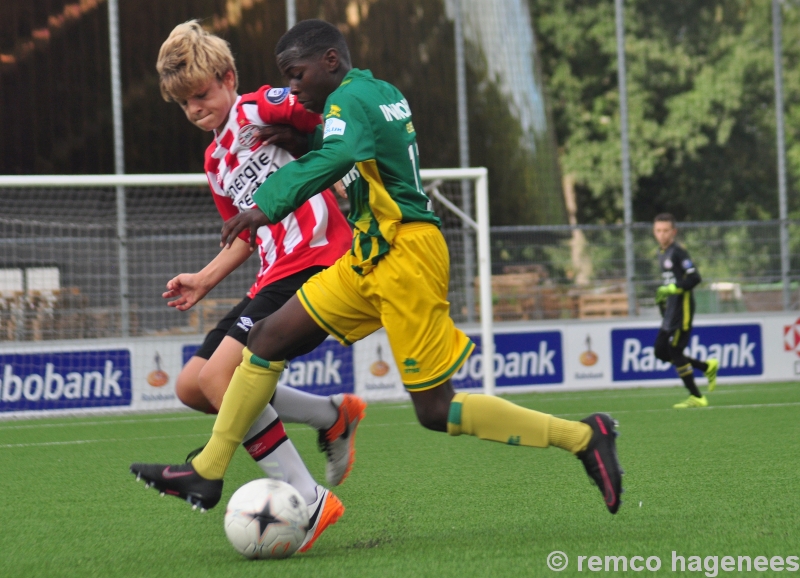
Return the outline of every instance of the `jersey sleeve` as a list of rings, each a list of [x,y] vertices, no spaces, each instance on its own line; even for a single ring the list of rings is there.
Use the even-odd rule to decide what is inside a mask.
[[[699,284],[702,280],[696,267],[688,253],[682,246],[677,252],[675,256],[683,273],[682,279],[676,279],[676,286],[686,291],[690,291]]]
[[[325,122],[321,137],[316,143],[317,148],[281,168],[259,187],[253,199],[273,224],[278,222],[321,190],[328,188],[347,174],[358,161],[374,158],[374,142],[369,120],[359,101],[354,98],[335,93],[338,104],[332,103],[331,97],[326,105]]]
[[[307,111],[291,93],[289,87],[273,88],[267,85],[260,88],[257,92],[257,101],[258,113],[265,124],[287,124],[306,134],[312,133],[321,122],[320,115]]]

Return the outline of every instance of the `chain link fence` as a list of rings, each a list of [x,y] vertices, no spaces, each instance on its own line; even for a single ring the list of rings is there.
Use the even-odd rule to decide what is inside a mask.
[[[202,334],[210,330],[248,292],[259,266],[258,256],[253,256],[218,285],[188,313],[169,308],[161,296],[169,279],[182,272],[198,272],[219,253],[221,221],[203,175],[189,175],[197,185],[126,185],[123,190],[124,210],[120,211],[116,186],[90,186],[0,186],[0,341],[28,341],[158,335]],[[450,299],[461,320],[478,321],[477,236],[437,198],[431,201],[442,222],[451,257]],[[460,179],[425,181],[452,205],[463,208],[465,190]],[[124,215],[124,238],[119,237],[119,220]],[[475,220],[475,208],[467,209],[467,216]],[[474,189],[470,180],[465,191],[469,197]],[[342,210],[347,212],[347,201],[340,202]]]
[[[198,334],[206,332],[247,292],[259,264],[254,257],[229,276],[189,313],[167,308],[161,296],[167,281],[178,273],[198,271],[217,255],[221,223],[206,185],[189,186],[126,186],[125,191],[125,271],[120,270],[117,199],[115,187],[53,188],[3,188],[0,197],[0,341],[20,341],[109,337],[124,335],[123,311],[128,310],[128,335]],[[491,227],[493,316],[499,321],[599,318],[629,315],[625,278],[624,226],[620,225]],[[782,310],[780,221],[728,222],[683,223],[679,227],[679,241],[687,247],[704,281],[695,291],[698,313],[732,313]],[[456,322],[477,322],[480,308],[474,233],[437,198],[433,207],[440,216],[451,259],[450,301]],[[650,222],[633,225],[635,265],[634,286],[637,316],[658,316],[653,296],[661,278]],[[800,256],[800,222],[789,222],[791,309],[799,306]],[[465,196],[460,180],[430,183],[454,206],[463,207]],[[123,279],[129,289],[123,296]]]
[[[494,277],[495,317],[499,319],[562,319],[627,316],[624,225],[582,225],[584,226],[493,227],[491,231]],[[703,279],[695,294],[698,313],[720,313],[782,311],[781,255],[779,234],[780,221],[711,222],[681,223],[677,241],[687,248]],[[653,296],[662,276],[657,259],[658,247],[652,235],[652,223],[637,223],[632,226],[635,258],[634,287],[637,314],[646,317],[659,315]],[[800,257],[800,222],[789,222],[791,309],[797,309],[800,304],[798,289]]]

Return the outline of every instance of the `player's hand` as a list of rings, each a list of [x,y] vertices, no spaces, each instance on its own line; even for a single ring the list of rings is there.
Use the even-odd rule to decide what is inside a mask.
[[[255,250],[257,237],[256,234],[258,229],[263,226],[270,224],[270,222],[266,216],[258,207],[254,207],[231,218],[224,223],[222,229],[220,246],[229,248],[241,232],[248,230],[250,239],[250,251]]]
[[[669,296],[677,294],[680,292],[676,285],[674,283],[662,286],[657,289],[656,296],[655,300],[657,304],[661,304],[667,300]]]
[[[277,146],[284,149],[297,158],[307,153],[309,149],[308,135],[288,125],[267,125],[260,130],[259,135],[264,143]]]
[[[185,311],[189,309],[202,299],[208,292],[210,288],[206,287],[199,275],[195,274],[180,274],[169,281],[166,285],[167,289],[162,295],[163,298],[173,300],[167,302],[168,307],[173,307],[181,311]]]
[[[348,199],[346,188],[343,181],[339,180],[334,184],[333,188],[336,194],[340,197],[344,199]]]

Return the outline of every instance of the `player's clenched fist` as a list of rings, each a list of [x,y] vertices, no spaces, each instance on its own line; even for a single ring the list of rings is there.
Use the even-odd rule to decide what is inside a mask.
[[[220,247],[230,247],[239,234],[246,230],[249,231],[249,242],[251,251],[255,249],[256,243],[256,233],[259,228],[271,224],[266,216],[257,206],[253,208],[242,212],[228,219],[223,225],[222,229]]]

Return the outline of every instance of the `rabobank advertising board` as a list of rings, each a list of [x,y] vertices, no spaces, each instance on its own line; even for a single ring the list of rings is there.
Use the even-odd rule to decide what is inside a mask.
[[[561,331],[541,331],[537,332],[503,333],[495,335],[495,349],[493,368],[497,387],[549,385],[560,384],[564,379],[564,361]],[[458,389],[481,388],[484,368],[484,358],[481,348],[481,337],[470,334],[471,339],[475,342],[476,348],[472,355],[452,377],[453,386]]]
[[[131,375],[131,352],[127,349],[115,349],[30,353],[16,353],[0,354],[1,379],[0,384],[0,412],[37,411],[124,406],[130,406],[132,398]]]
[[[345,347],[332,339],[328,339],[311,352],[305,355],[300,356],[288,363],[280,378],[279,385],[287,385],[313,394],[326,396],[341,393],[352,393],[354,389],[353,347]],[[185,345],[182,350],[183,364],[187,362],[199,348],[199,345]]]
[[[160,336],[123,339],[0,344],[0,419],[49,412],[160,411],[184,408],[174,389],[183,366],[196,351],[203,336]],[[653,348],[659,321],[639,319],[533,322],[526,324],[495,324],[495,353],[491,365],[498,393],[681,385],[674,367],[657,359]],[[685,352],[698,359],[718,358],[720,383],[766,383],[800,378],[800,320],[795,313],[730,315],[698,318]],[[279,382],[320,396],[354,391],[370,402],[409,399],[385,332],[380,330],[348,348],[330,338],[312,352],[289,362]],[[453,387],[460,390],[479,391],[485,368],[478,328],[465,328],[476,344],[476,350],[452,376]]]
[[[635,387],[681,385],[674,366],[655,358],[654,346],[660,319],[618,319],[556,321],[506,324],[495,323],[495,353],[492,366],[498,393],[603,389]],[[720,361],[719,383],[762,382],[796,379],[800,374],[800,320],[795,314],[766,313],[730,316],[702,316],[697,319],[685,352],[692,357],[703,360],[713,357]],[[406,396],[399,372],[395,366],[385,334],[379,331],[356,345],[356,392],[368,399],[401,399]],[[468,334],[478,347],[451,379],[453,386],[461,391],[481,389],[484,369],[481,340],[477,330],[466,328]]]
[[[754,324],[701,326],[694,327],[689,343],[685,350],[690,357],[701,360],[713,357],[720,361],[719,377],[752,376],[761,376],[764,372],[764,359],[761,324]],[[658,332],[658,328],[616,328],[611,330],[612,364],[612,375],[615,382],[673,379],[677,377],[675,369],[670,363],[659,360],[655,356],[653,345]],[[698,370],[697,375],[702,376]]]

